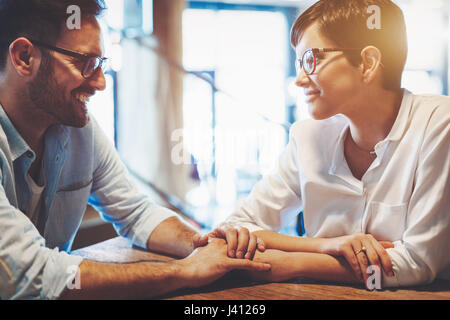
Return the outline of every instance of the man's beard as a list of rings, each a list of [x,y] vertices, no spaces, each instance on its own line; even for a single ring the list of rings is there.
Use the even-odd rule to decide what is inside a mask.
[[[41,64],[35,79],[28,84],[28,92],[30,99],[36,107],[52,118],[59,124],[80,128],[85,126],[89,120],[88,115],[81,112],[75,112],[80,110],[80,107],[75,105],[73,101],[65,99],[64,94],[66,90],[57,83],[53,76],[53,70],[52,57],[47,53],[42,52],[42,57]]]

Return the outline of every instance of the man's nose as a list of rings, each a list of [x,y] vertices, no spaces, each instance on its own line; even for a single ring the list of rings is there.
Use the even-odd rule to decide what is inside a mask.
[[[92,87],[97,91],[101,91],[105,90],[106,86],[106,81],[104,73],[102,69],[100,67],[88,80],[89,83],[91,87]]]

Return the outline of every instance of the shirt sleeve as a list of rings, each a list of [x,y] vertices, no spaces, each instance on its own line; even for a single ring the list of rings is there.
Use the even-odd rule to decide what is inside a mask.
[[[446,268],[450,263],[450,256],[448,252],[448,246],[450,242],[450,115],[448,105],[436,109],[429,121],[422,146],[415,177],[415,184],[409,204],[406,229],[401,240],[394,243],[395,247],[387,250],[392,260],[395,277],[383,276],[383,285],[387,287],[415,285],[432,282],[436,278],[437,274]]]
[[[74,280],[79,266],[83,259],[77,256],[70,255],[65,252],[59,252],[58,248],[52,249],[46,248],[44,239],[26,215],[12,206],[6,196],[4,189],[0,185],[0,296],[1,300],[10,299],[55,299],[59,297],[63,290],[70,286]]]
[[[300,212],[302,204],[301,201],[297,149],[297,143],[292,133],[295,125],[291,128],[289,142],[287,146],[280,156],[275,171],[271,174],[266,176],[256,184],[247,198],[237,204],[236,208],[226,221],[236,226],[246,227],[251,232],[259,230],[267,230],[278,231]]]
[[[140,194],[135,186],[128,178],[126,169],[118,154],[110,142],[106,137],[93,118],[92,118],[94,130],[94,148],[95,166],[93,178],[93,184],[89,201],[101,214],[105,221],[112,223],[118,234],[129,239],[135,244],[143,248],[146,248],[147,241],[154,229],[164,220],[177,214],[172,211],[150,202],[147,196]]]

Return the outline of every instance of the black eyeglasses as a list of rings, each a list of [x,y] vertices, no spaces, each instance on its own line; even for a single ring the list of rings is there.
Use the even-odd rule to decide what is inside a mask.
[[[317,63],[317,55],[321,53],[332,52],[338,52],[353,51],[362,50],[357,48],[310,48],[303,53],[302,58],[296,59],[295,64],[297,73],[298,75],[303,67],[305,74],[310,75],[314,73],[316,69]]]
[[[100,67],[105,71],[106,65],[105,61],[109,58],[100,57],[92,54],[86,54],[73,51],[53,46],[39,41],[31,40],[32,43],[37,46],[50,50],[66,55],[73,57],[80,60],[84,63],[81,74],[86,79],[90,78]]]

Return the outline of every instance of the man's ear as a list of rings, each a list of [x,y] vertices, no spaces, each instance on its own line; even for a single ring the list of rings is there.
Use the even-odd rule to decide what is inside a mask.
[[[9,54],[12,64],[19,76],[27,77],[32,75],[34,70],[38,68],[38,64],[40,60],[40,54],[28,39],[22,37],[18,38],[12,42],[9,48]]]
[[[364,83],[371,83],[378,73],[382,65],[381,61],[382,55],[379,49],[373,46],[367,46],[361,51],[362,63],[361,62],[362,79]]]

